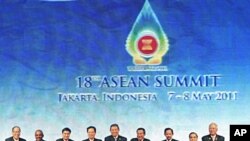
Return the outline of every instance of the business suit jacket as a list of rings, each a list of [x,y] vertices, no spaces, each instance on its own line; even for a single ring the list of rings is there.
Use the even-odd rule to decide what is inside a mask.
[[[103,140],[99,139],[94,138],[94,141],[101,141]],[[82,140],[85,141],[89,141],[89,139],[84,139],[86,140]]]
[[[173,141],[177,141],[179,140],[173,139],[170,140]],[[162,141],[168,141],[166,139]]]
[[[65,141],[61,138],[59,139],[55,140],[57,141]],[[69,139],[69,141],[74,141],[71,139]]]
[[[105,137],[104,141],[115,141],[114,137],[111,135],[106,137]],[[127,141],[127,138],[119,135],[117,139],[117,141]]]
[[[5,139],[5,141],[14,141],[13,137],[8,137],[10,138]],[[25,139],[21,138],[19,138],[19,141],[27,141]]]
[[[131,141],[138,141],[138,138],[132,138]],[[148,139],[144,138],[144,140],[142,141],[151,141]]]
[[[209,135],[204,136],[202,137],[202,141],[212,141],[212,137]],[[216,136],[215,141],[224,141],[225,140],[223,136],[217,135]]]

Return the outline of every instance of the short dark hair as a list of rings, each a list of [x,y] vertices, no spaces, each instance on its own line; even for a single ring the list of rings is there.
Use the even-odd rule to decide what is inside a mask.
[[[21,128],[19,126],[15,126],[13,127],[12,128],[12,133],[16,127],[17,128],[21,131]]]
[[[137,132],[140,130],[142,130],[145,136],[146,132],[144,128],[139,128],[138,127]]]
[[[87,133],[88,131],[88,130],[92,128],[94,131],[95,132],[96,132],[96,128],[94,126],[90,126],[88,127],[87,128]]]
[[[117,127],[119,131],[119,127],[118,124],[114,124],[110,125],[110,131],[112,127]]]
[[[41,129],[37,129],[35,132],[35,135],[38,131],[39,132],[43,135],[41,136],[44,136],[43,131]]]
[[[191,135],[194,134],[198,139],[198,134],[195,132],[191,132],[189,135],[189,139]]]
[[[71,129],[67,127],[66,127],[62,129],[62,133],[65,131],[67,131],[71,133]]]
[[[166,131],[170,130],[172,133],[173,135],[174,133],[172,128],[165,128],[164,133],[165,136]]]

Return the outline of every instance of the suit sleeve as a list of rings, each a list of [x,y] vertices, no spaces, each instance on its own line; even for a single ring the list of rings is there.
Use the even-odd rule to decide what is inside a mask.
[[[221,140],[222,141],[226,140],[225,139],[222,135]]]

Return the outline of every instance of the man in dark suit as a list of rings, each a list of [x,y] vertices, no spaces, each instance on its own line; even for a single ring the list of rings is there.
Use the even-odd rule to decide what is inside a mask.
[[[111,134],[112,135],[105,137],[104,141],[127,141],[127,138],[120,135],[119,134],[119,128],[118,124],[113,124],[110,126],[110,130]]]
[[[97,139],[95,138],[96,132],[96,128],[93,126],[89,126],[87,129],[88,139],[82,140],[85,141],[103,141],[99,139]]]
[[[74,141],[71,139],[70,138],[71,131],[70,128],[66,127],[67,128],[62,129],[62,138],[55,140],[58,141]]]
[[[146,132],[144,128],[138,128],[136,132],[137,134],[137,138],[134,138],[130,140],[132,141],[150,141],[150,140],[145,138]]]
[[[166,139],[162,141],[179,141],[177,140],[172,138],[174,134],[173,129],[171,128],[165,128],[164,133],[164,134],[166,138]]]
[[[21,128],[18,126],[14,126],[12,129],[12,137],[10,137],[4,140],[7,141],[27,141],[25,139],[21,138],[20,139],[21,132]]]
[[[206,135],[202,137],[202,141],[224,141],[225,140],[224,137],[217,134],[218,129],[218,125],[216,123],[212,123],[210,124],[209,125],[209,135]]]
[[[39,129],[35,131],[35,141],[46,141],[44,140],[43,139],[44,135],[42,130]]]

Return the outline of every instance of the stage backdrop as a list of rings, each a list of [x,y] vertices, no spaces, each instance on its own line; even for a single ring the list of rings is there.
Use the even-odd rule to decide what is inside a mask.
[[[34,139],[34,131],[41,128],[44,132],[45,139],[51,141],[61,137],[61,129],[69,126],[72,130],[71,139],[80,140],[87,138],[86,127],[92,125],[97,126],[97,137],[102,139],[109,134],[109,125],[117,122],[120,126],[120,134],[130,139],[136,136],[136,129],[143,126],[147,132],[146,137],[154,141],[165,139],[163,134],[164,128],[169,127],[174,129],[174,138],[184,141],[188,139],[188,134],[192,131],[199,133],[199,138],[208,133],[208,124],[215,121],[219,126],[219,133],[229,140],[229,124],[250,124],[249,102],[250,98],[249,72],[250,46],[250,17],[249,0],[232,1],[228,0],[86,0],[63,1],[53,0],[0,0],[0,123],[1,127],[0,140],[3,140],[11,135],[11,129],[15,124],[22,128],[22,137],[30,141]]]

